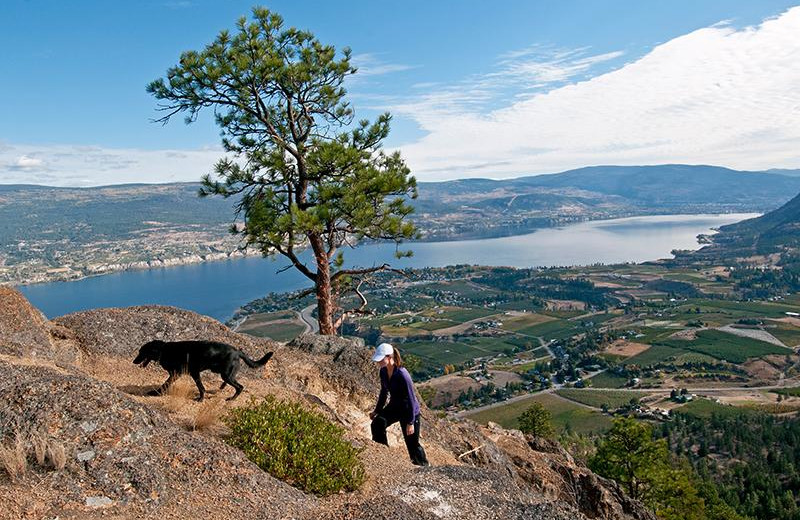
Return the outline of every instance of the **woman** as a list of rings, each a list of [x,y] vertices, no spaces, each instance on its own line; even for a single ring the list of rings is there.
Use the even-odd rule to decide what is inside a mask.
[[[372,438],[376,442],[388,445],[386,433],[387,427],[399,421],[407,449],[413,464],[421,466],[429,466],[425,452],[419,442],[420,416],[420,407],[414,393],[413,384],[409,373],[402,365],[402,359],[398,351],[387,343],[381,343],[376,349],[371,361],[379,363],[380,371],[381,390],[375,410],[370,413]],[[386,405],[387,393],[391,398]]]

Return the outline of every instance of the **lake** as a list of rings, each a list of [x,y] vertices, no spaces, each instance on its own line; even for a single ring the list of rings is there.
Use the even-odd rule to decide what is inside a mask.
[[[603,263],[639,262],[669,257],[672,249],[698,249],[696,236],[717,227],[753,217],[758,214],[725,214],[721,215],[684,215],[650,216],[588,222],[539,230],[529,234],[509,237],[448,242],[424,242],[408,244],[403,248],[413,250],[415,256],[396,260],[394,244],[370,244],[344,251],[347,266],[372,266],[387,262],[398,268],[438,267],[459,264],[523,267],[584,265]],[[258,257],[147,270],[132,270],[69,282],[59,282],[17,287],[21,292],[50,318],[85,309],[153,304],[169,305],[191,310],[225,322],[240,306],[270,292],[286,292],[310,286],[310,281],[293,269],[277,273],[286,263],[281,259],[270,260]]]

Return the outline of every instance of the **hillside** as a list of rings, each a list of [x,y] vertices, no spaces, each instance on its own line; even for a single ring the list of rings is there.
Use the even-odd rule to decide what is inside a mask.
[[[659,165],[655,166],[598,166],[582,168],[559,173],[496,181],[484,179],[472,179],[435,183],[421,183],[420,199],[436,197],[446,200],[495,200],[495,196],[504,192],[519,196],[528,192],[541,191],[541,197],[546,198],[547,190],[565,190],[558,194],[548,193],[558,200],[558,196],[600,201],[605,197],[632,205],[655,208],[682,207],[697,204],[753,210],[774,208],[777,201],[782,200],[800,185],[794,176],[768,172],[748,172],[713,166],[699,165]]]
[[[761,216],[721,227],[718,233],[711,237],[712,244],[688,256],[704,259],[710,258],[729,259],[756,256],[767,256],[775,253],[796,252],[800,245],[800,195],[797,195],[782,206]]]
[[[154,306],[86,311],[48,321],[15,290],[0,287],[0,364],[4,376],[0,382],[0,435],[6,448],[17,432],[25,438],[45,438],[49,447],[60,447],[63,458],[59,468],[31,461],[26,471],[14,478],[0,471],[0,518],[190,518],[229,519],[293,518],[304,519],[440,518],[511,519],[652,519],[651,515],[616,486],[579,465],[555,443],[535,440],[495,426],[481,427],[469,421],[448,421],[423,407],[423,441],[433,466],[419,469],[408,462],[396,431],[387,448],[369,441],[367,412],[373,405],[378,383],[363,343],[307,335],[286,345],[237,334],[212,319],[178,309]],[[254,356],[269,348],[276,356],[263,370],[246,370],[240,377],[247,395],[229,405],[212,396],[209,404],[223,414],[229,406],[246,406],[248,398],[276,397],[302,403],[345,429],[348,441],[362,449],[359,456],[367,470],[367,482],[359,491],[322,498],[306,494],[270,476],[221,440],[226,428],[217,420],[198,430],[198,415],[209,406],[189,400],[193,393],[151,397],[143,395],[164,379],[160,367],[137,368],[130,362],[140,344],[155,337],[166,339],[206,338],[226,341]],[[209,375],[208,388],[219,381]]]

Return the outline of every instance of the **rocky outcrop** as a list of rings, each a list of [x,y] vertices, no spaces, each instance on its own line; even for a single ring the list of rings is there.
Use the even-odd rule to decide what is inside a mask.
[[[482,433],[495,444],[500,451],[509,461],[517,478],[551,499],[570,504],[590,518],[610,519],[631,517],[639,519],[647,519],[654,518],[650,512],[638,502],[631,500],[619,487],[616,483],[598,476],[585,467],[578,465],[569,453],[555,441],[527,436],[518,431],[505,429],[491,422],[487,427],[481,429]]]
[[[31,305],[20,292],[10,286],[0,286],[0,354],[28,357],[53,361],[57,363],[73,363],[77,361],[79,353],[72,343],[65,341],[70,339],[70,331],[48,321],[40,311]]]
[[[76,341],[87,354],[98,356],[115,356],[132,359],[144,343],[157,339],[165,341],[204,339],[223,341],[254,355],[261,350],[259,345],[265,344],[263,340],[235,333],[216,320],[190,311],[164,306],[151,305],[122,308],[100,309],[79,312],[56,318],[53,322],[73,332]]]
[[[507,475],[480,468],[460,465],[423,468],[414,475],[414,480],[400,485],[361,503],[345,505],[343,510],[321,515],[320,520],[342,519],[373,520],[388,520],[398,518],[437,520],[444,518],[479,520],[581,520],[587,517],[567,505],[544,501],[519,485]]]
[[[79,312],[49,322],[17,293],[6,293],[0,320],[0,340],[13,347],[0,351],[0,441],[7,443],[19,432],[56,439],[66,448],[67,462],[63,469],[37,467],[13,482],[0,471],[0,502],[10,505],[0,510],[0,518],[97,518],[292,518],[335,519],[407,518],[610,519],[651,519],[651,515],[612,484],[579,465],[557,444],[540,441],[494,426],[483,428],[471,422],[447,420],[423,406],[423,442],[434,466],[420,469],[409,464],[399,435],[390,438],[389,448],[370,442],[368,415],[378,390],[377,372],[369,360],[370,350],[360,341],[305,335],[286,345],[234,333],[220,323],[188,311],[160,306],[149,306]],[[220,439],[224,428],[204,433],[192,432],[190,417],[200,409],[195,402],[144,397],[146,389],[164,379],[164,371],[153,364],[144,370],[129,363],[142,344],[152,339],[174,340],[198,338],[224,341],[256,357],[268,349],[277,353],[262,370],[245,369],[239,378],[245,384],[245,396],[227,407],[245,405],[249,396],[257,399],[267,395],[304,402],[344,427],[351,442],[360,447],[369,479],[363,490],[318,500],[266,475]],[[58,351],[71,349],[79,354],[69,362],[51,362]],[[212,400],[220,395],[209,386]]]
[[[58,472],[46,467],[37,467],[15,482],[0,481],[0,518],[39,518],[86,519],[120,515],[126,518],[216,518],[220,511],[236,511],[239,518],[283,518],[297,515],[314,504],[314,499],[266,474],[246,459],[242,453],[218,441],[186,431],[156,410],[135,401],[109,384],[39,366],[16,366],[0,361],[0,403],[0,430],[5,438],[19,433],[25,437],[42,435],[66,446],[66,466]]]

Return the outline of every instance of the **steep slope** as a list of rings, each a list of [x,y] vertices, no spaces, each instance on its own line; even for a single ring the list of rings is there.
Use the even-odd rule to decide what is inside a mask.
[[[711,236],[712,245],[698,251],[695,256],[703,258],[708,257],[728,258],[755,255],[767,255],[800,248],[800,194],[780,207],[759,217],[721,227],[718,233]]]
[[[469,421],[451,422],[423,408],[423,440],[433,466],[419,469],[408,462],[398,430],[394,432],[388,448],[369,441],[367,410],[373,406],[378,383],[364,343],[307,335],[286,346],[233,333],[218,322],[180,309],[153,306],[86,311],[50,321],[30,322],[39,333],[16,338],[21,348],[0,354],[0,401],[0,440],[7,445],[15,433],[44,436],[66,448],[66,464],[61,470],[35,464],[13,481],[0,471],[0,518],[244,518],[403,518],[614,519],[652,518],[643,507],[627,498],[615,484],[600,478],[578,465],[555,443],[539,442],[500,428],[482,428]],[[362,490],[322,499],[308,495],[270,477],[220,440],[225,428],[218,422],[198,432],[193,428],[203,406],[218,406],[220,411],[269,395],[297,401],[320,412],[346,429],[349,441],[363,448],[361,455],[369,477]],[[227,392],[211,390],[210,404],[199,404],[179,395],[148,397],[143,394],[164,380],[165,372],[155,365],[142,370],[130,362],[141,343],[156,337],[168,340],[201,337],[226,341],[254,355],[273,349],[277,354],[262,370],[244,370],[241,376],[246,396],[230,404],[220,400]],[[70,363],[55,364],[46,356],[30,357],[34,345],[56,357],[61,348],[81,353]],[[10,289],[0,300],[0,308],[27,303]],[[55,329],[68,331],[68,340],[49,342]],[[0,331],[12,330],[3,320],[20,312],[0,314]],[[209,373],[206,387],[215,389],[219,379]]]

